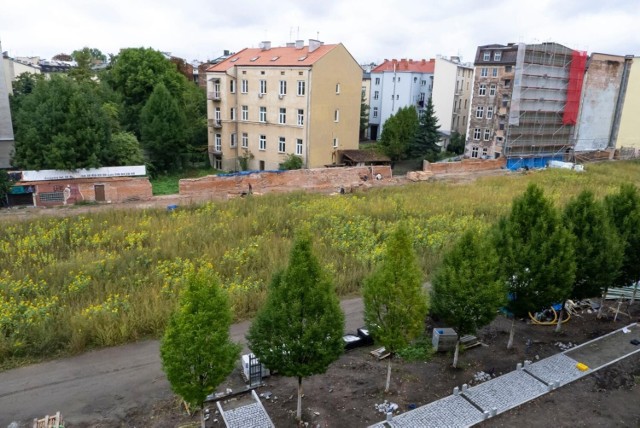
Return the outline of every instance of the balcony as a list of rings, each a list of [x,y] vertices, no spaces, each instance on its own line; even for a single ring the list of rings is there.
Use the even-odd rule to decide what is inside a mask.
[[[207,99],[209,100],[216,101],[220,101],[221,99],[221,93],[218,91],[208,91],[207,94]]]
[[[222,124],[221,120],[213,119],[208,119],[208,126],[211,127],[218,129],[222,127]]]

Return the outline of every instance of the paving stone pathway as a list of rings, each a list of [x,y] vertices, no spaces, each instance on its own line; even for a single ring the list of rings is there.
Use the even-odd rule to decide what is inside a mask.
[[[464,386],[454,389],[453,395],[446,397],[371,426],[370,428],[410,428],[421,427],[448,428],[469,427],[497,414],[502,413],[540,396],[554,389],[567,384],[640,351],[640,346],[633,346],[629,339],[640,338],[640,326],[635,323],[628,326],[563,352],[531,364],[526,361],[524,365],[519,364],[515,371],[509,373],[472,387]],[[587,366],[586,370],[577,369],[578,362]]]

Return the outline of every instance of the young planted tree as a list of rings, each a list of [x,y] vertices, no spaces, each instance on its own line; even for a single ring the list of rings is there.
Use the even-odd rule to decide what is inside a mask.
[[[629,286],[635,283],[634,292],[631,300],[632,304],[635,299],[640,278],[640,194],[636,186],[630,183],[622,184],[618,192],[605,197],[605,203],[609,216],[623,243],[624,251],[621,268],[615,282],[618,287]]]
[[[191,275],[181,296],[179,307],[171,318],[162,340],[160,350],[163,369],[171,385],[172,390],[190,404],[203,409],[205,399],[232,371],[238,359],[241,347],[237,344],[231,342],[229,335],[229,328],[232,322],[232,315],[227,296],[214,273],[207,269],[203,269]],[[201,426],[205,427],[204,414],[202,411]]]
[[[389,391],[391,372],[391,361],[396,352],[406,347],[424,331],[424,322],[428,307],[427,297],[422,290],[423,275],[418,264],[417,259],[408,230],[404,225],[400,225],[391,235],[387,241],[382,260],[371,275],[365,279],[363,293],[365,322],[377,342],[384,346],[391,355],[388,359],[388,365],[385,392]]]
[[[167,171],[182,168],[186,149],[185,132],[186,124],[184,113],[176,100],[167,89],[163,83],[159,83],[149,98],[140,115],[140,121],[141,143],[148,153],[152,163],[157,169]]]
[[[310,237],[305,234],[295,240],[287,268],[275,274],[271,282],[266,302],[255,318],[247,335],[249,348],[265,366],[286,376],[296,377],[298,381],[297,420],[302,418],[302,379],[312,375],[324,373],[330,364],[338,358],[343,351],[344,314],[340,308],[334,285],[312,252]]]
[[[497,256],[496,252],[483,236],[478,236],[474,231],[467,231],[459,241],[444,257],[443,262],[438,270],[434,279],[431,297],[432,311],[457,331],[459,337],[468,334],[473,334],[480,328],[488,324],[496,317],[499,308],[503,306],[506,301],[506,287],[498,275]],[[453,367],[457,367],[460,340],[457,341],[454,354]]]
[[[583,299],[600,295],[606,295],[609,286],[613,284],[619,273],[624,251],[621,241],[615,229],[611,224],[604,205],[596,200],[592,192],[585,190],[569,201],[564,210],[563,217],[564,224],[574,236],[574,242],[576,265],[576,273],[574,282],[568,298],[577,299]],[[556,330],[560,331],[562,313]]]
[[[394,161],[406,158],[410,145],[414,140],[419,124],[417,112],[414,106],[410,106],[400,108],[395,115],[390,116],[385,122],[380,139],[380,145],[384,153]]]
[[[526,317],[529,312],[539,310],[558,302],[563,302],[569,294],[575,279],[575,260],[572,236],[562,223],[557,211],[550,200],[544,197],[542,189],[531,183],[523,195],[514,199],[511,212],[507,217],[500,220],[495,230],[494,243],[499,255],[499,264],[503,280],[507,285],[509,294],[507,308],[513,316],[512,324],[507,348],[512,348],[514,339],[515,317]]]

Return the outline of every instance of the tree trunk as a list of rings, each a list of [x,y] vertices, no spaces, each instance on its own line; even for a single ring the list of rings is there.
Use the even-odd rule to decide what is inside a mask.
[[[562,303],[562,307],[559,314],[558,320],[556,325],[555,332],[558,333],[561,331],[562,324],[562,320],[564,315],[565,309],[565,305],[566,301]]]
[[[453,364],[452,363],[453,368],[457,368],[458,357],[459,355],[459,347],[460,341],[459,339],[456,343],[455,349],[454,353]]]
[[[515,332],[515,315],[514,315],[511,326],[509,338],[507,346],[507,349],[511,349],[513,345],[514,338]]]
[[[302,377],[298,375],[298,391],[297,408],[296,419],[301,422],[301,416],[302,396]]]
[[[606,296],[608,289],[608,287],[605,287],[601,298],[601,302],[597,315],[597,319],[601,319]]]
[[[201,428],[206,428],[205,423],[205,407],[204,403],[205,402],[201,403]]]
[[[635,300],[638,288],[638,284],[640,283],[640,279],[635,283],[634,290],[630,303],[631,304],[633,304]]]
[[[388,358],[388,367],[386,380],[385,393],[388,392],[389,392],[390,385],[391,371],[391,362],[392,356],[391,354]]]

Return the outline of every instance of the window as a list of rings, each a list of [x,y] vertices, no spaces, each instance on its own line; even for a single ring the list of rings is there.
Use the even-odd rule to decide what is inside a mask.
[[[263,150],[262,151],[266,150],[266,135],[260,135],[259,138],[259,150]]]
[[[236,89],[236,81],[234,80],[230,80],[230,93],[235,93]]]
[[[492,84],[490,85],[489,96],[495,96],[496,92],[496,84]]]
[[[501,61],[501,53],[500,51],[496,51],[495,53],[494,51],[494,61]]]
[[[475,128],[474,130],[474,134],[473,139],[476,140],[480,140],[481,136],[481,129],[479,128]]]
[[[417,83],[417,77],[414,77],[414,83]]]
[[[260,80],[260,89],[259,94],[261,94],[263,95],[267,93],[267,81],[265,80]]]
[[[216,107],[215,110],[215,119],[216,123],[220,123],[221,121],[221,111],[219,107]]]
[[[280,153],[284,153],[286,150],[285,137],[279,137],[278,152]]]
[[[394,100],[394,94],[391,94],[391,100]]]
[[[336,94],[340,94],[340,83],[337,83],[336,86]]]
[[[482,119],[483,118],[484,110],[484,106],[477,106],[476,113],[475,117],[478,119]]]
[[[424,92],[421,92],[419,95],[419,101],[424,103],[426,95]]]
[[[301,139],[297,139],[296,142],[296,155],[300,155],[300,157],[303,153],[303,140]]]
[[[509,73],[512,72],[512,67],[511,65],[507,65],[506,67],[505,65],[505,72]]]
[[[485,85],[484,83],[479,85],[478,94],[480,96],[485,96],[486,94],[486,83]]]
[[[504,87],[506,88],[510,88],[511,86],[511,80],[509,79],[505,79],[504,83]]]
[[[334,122],[339,122],[339,118],[340,114],[339,109],[336,109],[334,112]]]
[[[230,146],[231,148],[235,148],[237,144],[237,134],[235,133],[231,133],[230,138]]]
[[[241,93],[248,93],[248,80],[244,79],[241,82]]]
[[[279,95],[286,95],[287,91],[287,87],[286,83],[288,83],[284,80],[281,80],[279,83]]]
[[[481,77],[487,77],[488,75],[488,68],[484,67],[482,68],[481,69]]]
[[[490,59],[490,51],[487,51],[483,52],[483,61],[489,61]]]
[[[505,128],[505,123],[500,123],[499,126],[499,130],[504,130]]]
[[[494,108],[493,106],[489,106],[487,107],[487,111],[486,118],[488,119],[492,119],[494,110]]]
[[[299,126],[303,126],[304,124],[304,110],[302,109],[298,109],[297,112],[297,125]]]
[[[473,158],[477,158],[478,156],[478,147],[474,147],[473,146],[472,151],[471,157]]]
[[[267,117],[267,112],[266,107],[260,107],[259,114],[259,121],[262,122],[266,122],[267,120],[266,115]]]
[[[244,148],[248,148],[248,133],[242,133],[241,147]]]
[[[241,114],[242,116],[242,120],[245,121],[249,120],[248,106],[242,106]]]
[[[366,95],[366,87],[363,86],[361,92],[361,96],[364,98]]]
[[[489,128],[485,128],[484,131],[484,141],[489,141],[491,132]]]
[[[215,148],[214,146],[215,151],[220,152],[222,151],[222,141],[221,134],[217,133],[216,135],[215,133]]]
[[[236,120],[236,109],[235,107],[231,107],[230,110],[230,120],[232,120],[232,121]]]
[[[381,78],[377,77],[375,79],[375,85],[379,85],[380,83],[380,79]]]
[[[333,148],[337,148],[339,144],[339,142],[338,138],[334,138],[333,141]]]
[[[492,70],[492,77],[497,77],[498,75],[498,68],[494,67]]]
[[[486,158],[488,153],[488,150],[485,146],[482,150],[482,154],[484,158]]]
[[[378,116],[378,107],[374,107],[373,110],[373,118],[377,118]]]
[[[305,81],[298,81],[297,84],[297,95],[300,96],[304,96],[305,94]]]
[[[425,86],[426,84],[426,80],[421,80],[421,86]]]
[[[466,111],[467,107],[467,103],[468,101],[466,98],[464,101],[464,108]]]
[[[286,108],[280,108],[279,111],[279,123],[282,124],[286,124]]]
[[[379,99],[379,91],[375,91],[374,94],[374,98],[372,99],[377,100]]]

